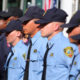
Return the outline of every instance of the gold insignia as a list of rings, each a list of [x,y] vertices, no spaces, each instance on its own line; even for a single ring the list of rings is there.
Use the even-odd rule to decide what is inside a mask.
[[[74,52],[72,47],[66,47],[64,50],[65,55],[71,58],[72,57]]]
[[[28,7],[24,12],[24,14],[28,11]]]
[[[26,58],[26,53],[25,53],[22,55],[25,60]]]
[[[17,57],[15,57],[14,60],[17,60]]]
[[[23,37],[28,38],[29,35],[26,35]]]
[[[34,52],[35,54],[37,51],[37,49],[35,49]]]
[[[7,26],[10,22],[9,20],[7,23]]]
[[[74,66],[75,65],[78,63],[74,62]]]
[[[47,11],[45,11],[43,15],[44,16],[45,15]]]
[[[79,80],[80,80],[80,78],[78,78]]]
[[[51,53],[50,56],[53,56],[53,53]]]

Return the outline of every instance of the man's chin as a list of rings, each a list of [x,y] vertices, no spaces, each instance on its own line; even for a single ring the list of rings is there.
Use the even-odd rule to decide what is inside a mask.
[[[26,35],[28,35],[28,32],[22,32]]]

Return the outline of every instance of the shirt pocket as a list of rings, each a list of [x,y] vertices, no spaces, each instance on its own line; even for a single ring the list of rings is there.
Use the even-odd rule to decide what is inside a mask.
[[[38,57],[39,59],[38,54],[39,56],[39,51],[37,49],[37,52],[35,48],[34,53],[31,54],[30,59],[30,69],[31,67],[32,71],[37,72],[39,68],[39,62]]]
[[[15,69],[15,68],[19,69],[20,68],[20,64],[18,63],[20,63],[17,57],[15,57],[10,60],[8,68],[12,68]]]
[[[54,57],[52,56],[48,56],[47,59],[47,66],[55,66],[56,62]]]

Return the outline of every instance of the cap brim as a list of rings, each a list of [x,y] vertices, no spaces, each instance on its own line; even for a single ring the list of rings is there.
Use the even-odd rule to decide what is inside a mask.
[[[7,18],[11,16],[11,13],[7,12],[5,13],[4,13],[0,16],[6,18]]]
[[[68,23],[70,24],[64,24],[60,26],[63,28],[70,28],[75,27],[79,25],[80,25],[80,23],[78,24],[72,24]]]
[[[80,34],[73,36],[70,37],[75,40],[80,40]]]
[[[19,19],[23,24],[23,22],[31,20],[32,18],[24,16],[22,17],[20,17]]]
[[[46,24],[52,22],[49,20],[41,19],[37,21],[34,22],[37,24]]]

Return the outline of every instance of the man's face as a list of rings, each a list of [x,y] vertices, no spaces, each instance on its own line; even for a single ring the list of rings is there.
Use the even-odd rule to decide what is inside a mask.
[[[23,30],[24,34],[26,34],[30,35],[36,30],[37,26],[37,23],[36,25],[34,21],[36,21],[34,19],[27,22],[27,23],[23,25]]]
[[[17,35],[17,31],[15,30],[11,32],[6,35],[7,37],[6,38],[8,43],[14,43],[15,39],[16,41]]]
[[[12,16],[8,18],[7,21],[7,22],[13,20],[17,20],[18,18],[14,16]]]
[[[5,28],[7,24],[6,20],[1,19],[0,22],[0,29],[4,29]]]
[[[54,31],[54,24],[56,23],[51,22],[53,23],[49,23],[44,26],[41,30],[41,33],[42,37],[47,37],[51,35]]]
[[[76,40],[74,40],[70,37],[78,34],[80,34],[80,26],[77,26],[77,27],[73,29],[69,34],[68,32],[68,35],[70,42],[76,42]]]
[[[0,22],[0,29],[4,29],[8,23],[12,20],[17,20],[19,18],[13,16],[9,17],[7,20],[1,19]]]

